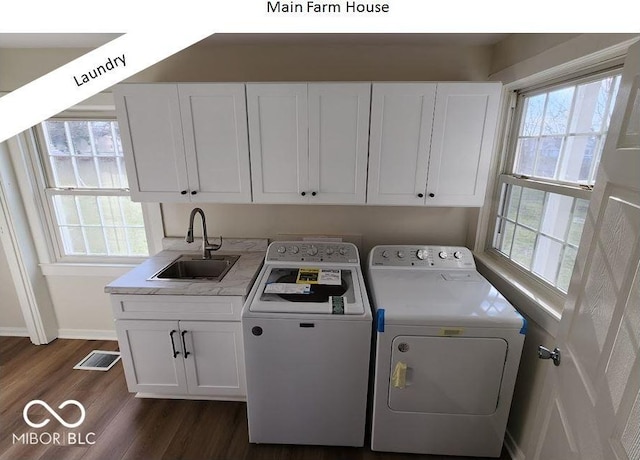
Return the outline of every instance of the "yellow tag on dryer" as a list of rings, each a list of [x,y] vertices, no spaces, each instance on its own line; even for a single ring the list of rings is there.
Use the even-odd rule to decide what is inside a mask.
[[[442,336],[459,336],[463,335],[464,331],[464,328],[458,328],[451,327],[447,328],[441,328],[440,331],[439,335]]]

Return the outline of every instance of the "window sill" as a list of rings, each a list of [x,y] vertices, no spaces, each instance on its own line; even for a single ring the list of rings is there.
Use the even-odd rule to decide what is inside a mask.
[[[522,275],[502,261],[499,256],[486,252],[475,254],[479,272],[485,276],[518,310],[540,326],[554,338],[557,334],[562,310],[564,303],[564,298],[542,284]]]
[[[121,276],[138,265],[139,263],[116,264],[94,263],[49,263],[45,264],[40,264],[43,276],[56,276],[109,277],[113,278]]]

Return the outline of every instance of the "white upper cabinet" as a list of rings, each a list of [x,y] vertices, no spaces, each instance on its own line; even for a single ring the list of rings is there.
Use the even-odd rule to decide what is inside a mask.
[[[190,194],[198,193],[191,201],[240,202],[251,202],[251,191],[245,93],[244,84],[182,84],[178,86],[187,168],[190,186]]]
[[[371,110],[370,148],[367,203],[373,204],[417,205],[424,204],[431,136],[436,95],[436,83],[374,83]]]
[[[366,175],[370,95],[370,83],[275,83],[271,84],[247,84],[247,91],[252,176],[254,201],[267,203],[364,204],[366,197]]]
[[[181,201],[242,203],[251,201],[250,179],[244,84],[188,84],[123,84],[116,87],[114,92],[132,199],[136,201],[177,202]]]
[[[187,192],[189,188],[185,158],[177,85],[173,84],[148,84],[137,85],[116,85],[114,92],[118,122],[123,146],[131,197],[135,201],[190,201]],[[182,196],[179,191],[186,191]]]
[[[501,83],[438,83],[426,192],[426,204],[437,206],[482,206],[484,201],[490,163],[494,142],[499,107]]]
[[[499,83],[375,83],[373,87],[371,116],[369,174],[367,203],[374,204],[418,205],[439,206],[479,206],[483,204],[497,121],[501,87]]]
[[[302,203],[307,201],[306,192],[308,188],[308,135],[307,112],[307,84],[247,84],[247,95],[251,167],[254,203]]]

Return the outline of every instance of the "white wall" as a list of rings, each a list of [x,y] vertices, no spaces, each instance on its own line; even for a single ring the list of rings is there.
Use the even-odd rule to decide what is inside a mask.
[[[9,269],[7,265],[7,258],[1,243],[0,245],[0,335],[7,334],[21,334],[26,336],[26,325],[20,307],[19,302]]]

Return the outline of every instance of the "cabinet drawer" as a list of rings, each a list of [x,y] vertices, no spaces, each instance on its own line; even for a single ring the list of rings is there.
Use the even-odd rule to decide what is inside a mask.
[[[111,295],[112,306],[115,319],[167,319],[239,321],[244,298],[237,296],[187,296],[165,295]]]

